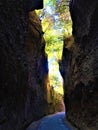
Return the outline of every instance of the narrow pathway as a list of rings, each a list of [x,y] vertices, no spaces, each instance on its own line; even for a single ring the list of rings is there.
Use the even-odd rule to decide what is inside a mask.
[[[34,122],[29,126],[27,130],[78,130],[76,129],[70,125],[66,120],[65,122],[65,112],[61,112],[51,115],[45,117],[40,120],[41,121]]]

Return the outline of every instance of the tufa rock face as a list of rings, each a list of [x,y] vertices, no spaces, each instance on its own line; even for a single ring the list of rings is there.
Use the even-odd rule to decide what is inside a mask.
[[[67,118],[80,130],[97,130],[98,128],[98,2],[97,0],[91,1],[93,0],[86,0],[88,1],[82,0],[78,1],[76,0],[72,0],[70,4],[70,10],[73,23],[73,29],[74,43],[72,47],[67,49],[66,44],[64,46],[63,55],[61,63],[62,63],[61,67],[61,71],[63,74],[64,81],[65,97],[65,101],[67,112]]]
[[[34,7],[34,4],[29,3],[30,2],[32,1],[29,0],[27,5],[27,1],[27,0],[22,1],[6,0],[6,3],[2,0],[0,2],[0,130],[20,130],[25,129],[26,125],[27,125],[32,121],[36,120],[45,115],[46,103],[46,87],[45,89],[46,84],[45,80],[48,72],[48,68],[47,57],[44,51],[45,43],[44,39],[43,38],[41,25],[40,21],[37,16],[34,12],[30,12],[29,16],[28,17],[29,10],[31,10],[31,7],[29,9],[28,5],[33,6],[33,9],[38,7]]]
[[[45,42],[43,36],[42,28],[40,19],[37,16],[35,12],[30,12],[29,15],[29,24],[26,39],[26,45],[28,57],[28,63],[29,61],[28,68],[28,82],[29,86],[28,90],[27,105],[26,110],[27,118],[29,122],[32,121],[39,119],[44,115],[45,115],[46,111],[47,103],[47,81],[46,83],[48,76],[48,68],[47,55],[45,53]]]
[[[42,9],[43,7],[43,0],[28,0],[30,1],[26,0],[26,8],[30,11],[31,9],[31,11],[35,9]]]

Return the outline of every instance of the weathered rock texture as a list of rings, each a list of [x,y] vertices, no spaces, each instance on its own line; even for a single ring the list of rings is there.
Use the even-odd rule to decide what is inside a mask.
[[[25,129],[26,125],[27,125],[32,121],[36,120],[45,115],[46,103],[47,105],[46,96],[46,81],[48,70],[47,57],[44,51],[45,43],[43,36],[41,25],[41,23],[37,16],[34,12],[29,12],[29,11],[34,9],[36,8],[40,8],[41,5],[35,6],[33,5],[37,2],[34,3],[30,0],[0,0],[0,130],[20,130]]]
[[[29,13],[29,25],[26,38],[26,45],[28,57],[28,63],[29,61],[28,68],[28,84],[29,86],[28,91],[27,104],[27,108],[26,113],[27,111],[27,116],[28,120],[31,120],[31,121],[38,119],[42,116],[45,115],[46,111],[46,107],[48,102],[47,99],[47,86],[48,72],[48,68],[47,55],[45,53],[45,42],[43,36],[42,28],[40,19],[39,19],[34,11]],[[33,118],[31,117],[35,118],[32,120],[31,119]],[[32,116],[33,114],[34,116]]]
[[[72,48],[66,48],[66,43],[64,47],[62,61],[63,67],[61,67],[61,72],[63,75],[64,81],[65,97],[65,101],[67,112],[67,118],[80,130],[97,130],[98,128],[98,0],[82,0],[76,1],[78,0],[72,0],[70,4],[70,10],[73,23],[73,34],[75,42],[74,43]]]

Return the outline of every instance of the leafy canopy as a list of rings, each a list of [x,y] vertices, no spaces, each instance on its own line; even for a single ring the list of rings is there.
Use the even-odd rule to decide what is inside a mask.
[[[61,89],[62,87],[62,79],[59,72],[58,60],[61,59],[62,55],[63,41],[64,38],[70,36],[72,32],[71,28],[72,24],[70,16],[68,4],[67,0],[44,0],[44,9],[37,12],[39,16],[42,21],[43,28],[45,40],[46,40],[46,53],[48,54],[49,66],[50,84],[56,88],[62,91]]]

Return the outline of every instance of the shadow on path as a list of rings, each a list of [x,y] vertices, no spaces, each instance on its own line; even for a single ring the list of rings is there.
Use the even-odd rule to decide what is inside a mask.
[[[45,117],[38,121],[32,123],[27,129],[28,130],[78,130],[72,126],[69,122],[65,120],[65,112],[61,112],[51,115]]]

